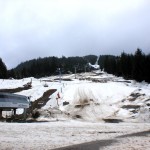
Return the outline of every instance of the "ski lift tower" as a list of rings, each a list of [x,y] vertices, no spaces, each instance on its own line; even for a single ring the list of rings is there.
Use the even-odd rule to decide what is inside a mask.
[[[77,67],[79,66],[75,65],[74,67],[75,71],[74,70],[75,76],[75,80],[77,77],[76,72],[77,74]]]
[[[59,81],[61,84],[61,70],[62,69],[58,68],[59,72]]]

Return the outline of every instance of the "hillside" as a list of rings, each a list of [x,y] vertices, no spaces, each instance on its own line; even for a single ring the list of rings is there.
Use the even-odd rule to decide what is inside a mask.
[[[12,78],[19,79],[27,77],[32,77],[30,76],[37,78],[59,74],[74,73],[78,73],[89,72],[92,70],[91,65],[95,65],[95,64],[99,65],[98,69],[99,68],[110,74],[112,74],[119,77],[123,77],[126,79],[135,80],[139,82],[145,81],[150,83],[150,70],[147,68],[150,68],[150,55],[145,55],[140,49],[136,49],[134,56],[133,54],[126,54],[124,51],[120,56],[106,55],[101,55],[97,56],[93,55],[89,55],[81,57],[78,56],[74,57],[68,57],[62,56],[61,58],[55,57],[48,57],[35,59],[24,62],[20,64],[15,68],[8,71],[3,78]],[[96,59],[99,58],[98,60]]]
[[[31,96],[31,100],[32,104],[36,102],[37,109],[34,107],[32,114],[28,116],[27,121],[34,120],[34,123],[12,123],[0,122],[1,127],[0,132],[1,149],[38,149],[36,150],[44,149],[52,149],[64,147],[64,149],[78,149],[79,147],[83,149],[88,146],[92,150],[95,146],[102,149],[135,149],[148,150],[150,145],[149,146],[150,112],[150,85],[145,82],[140,83],[132,80],[127,80],[102,72],[92,72],[90,73],[84,73],[76,74],[76,80],[75,78],[75,74],[63,75],[60,80],[59,76],[51,76],[38,79],[34,78],[26,78],[18,80],[0,80],[0,89],[16,89],[31,81],[32,81],[32,88],[18,92],[17,94]],[[45,93],[51,90],[52,96],[51,94],[48,100]],[[8,117],[10,112],[3,112],[3,117]],[[24,110],[18,109],[16,114],[21,114]],[[36,101],[42,98],[43,101]],[[37,114],[35,119],[33,114]]]
[[[68,75],[62,75],[60,83],[60,76],[54,76],[43,78],[38,79],[34,78],[26,78],[19,80],[2,80],[1,83],[0,88],[7,89],[11,89],[21,87],[26,83],[32,80],[32,88],[30,89],[23,90],[17,93],[22,95],[31,96],[31,101],[33,102],[39,98],[42,97],[43,93],[51,89],[56,89],[57,91],[49,97],[50,99],[42,109],[38,110],[41,114],[45,114],[48,109],[50,114],[51,110],[53,113],[53,108],[57,108],[65,115],[64,119],[73,119],[91,121],[97,122],[98,121],[108,121],[112,119],[125,122],[148,122],[150,117],[149,113],[150,105],[150,88],[149,84],[145,83],[139,83],[135,81],[131,80],[124,80],[123,78],[119,78],[115,76],[102,72],[92,72],[90,73],[84,73],[76,74],[76,80],[74,74]],[[46,118],[42,116],[41,117],[49,120],[55,118],[49,114],[46,114],[50,117]],[[64,118],[61,115],[57,115],[62,118]],[[47,83],[47,87],[43,86]]]

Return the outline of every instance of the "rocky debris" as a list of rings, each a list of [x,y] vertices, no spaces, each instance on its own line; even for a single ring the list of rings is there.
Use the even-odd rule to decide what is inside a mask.
[[[75,119],[82,119],[82,116],[80,115],[76,115],[71,118]]]
[[[26,120],[34,120],[38,121],[47,120],[53,120],[51,119],[56,120],[60,120],[64,119],[63,120],[68,118],[69,114],[66,114],[57,108],[50,108],[46,109],[34,109],[31,116]]]
[[[147,106],[150,106],[150,103],[146,103]]]
[[[110,77],[109,78],[105,77],[107,78],[100,78],[99,76],[99,78],[85,77],[80,77],[79,80],[84,80],[91,81],[95,83],[107,83],[108,81],[112,81],[114,79]]]
[[[139,109],[140,107],[140,105],[124,105],[120,108],[131,109]]]
[[[46,83],[42,86],[47,87],[48,87],[48,84]]]
[[[130,83],[132,82],[127,80],[119,81],[120,80],[114,82],[121,82],[126,83]]]
[[[29,82],[23,85],[25,87],[31,88],[32,86],[32,82],[33,81]]]
[[[55,82],[52,80],[41,80],[39,81],[50,82]]]
[[[34,109],[32,113],[32,118],[36,119],[40,117],[40,116],[47,117],[47,118],[52,117],[52,112],[49,110],[35,109]]]
[[[63,106],[68,105],[70,103],[66,101],[64,103],[63,101]]]
[[[72,79],[68,78],[61,78],[62,81],[72,81]],[[61,79],[59,78],[55,78],[54,81],[59,81]]]
[[[104,118],[106,119],[102,119],[107,123],[119,123],[124,121],[120,119],[107,118],[108,119]]]

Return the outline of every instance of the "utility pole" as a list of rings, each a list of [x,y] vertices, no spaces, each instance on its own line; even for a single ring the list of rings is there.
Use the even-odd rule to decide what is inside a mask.
[[[75,67],[75,80],[76,78],[76,65]]]
[[[59,81],[61,84],[61,71],[59,67]]]
[[[24,110],[23,116],[24,114],[24,120],[26,120],[27,116],[27,111],[25,107]]]
[[[86,66],[84,68],[85,70],[85,74],[86,72]]]

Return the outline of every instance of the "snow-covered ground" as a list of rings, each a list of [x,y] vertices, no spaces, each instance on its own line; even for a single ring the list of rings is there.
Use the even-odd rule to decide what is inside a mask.
[[[94,123],[74,121],[57,121],[59,122],[39,123],[0,123],[0,144],[1,142],[0,149],[3,150],[15,150],[17,149],[22,150],[27,149],[45,150],[77,144],[83,143],[85,142],[105,140],[105,141],[113,140],[116,142],[104,147],[99,149],[109,149],[118,150],[122,149],[127,150],[131,150],[135,149],[142,150],[149,150],[150,144],[150,133],[147,131],[150,130],[150,124],[146,123],[123,123],[115,124],[109,123],[111,124],[105,123]],[[144,136],[129,136],[129,134],[142,132],[146,131],[149,133]]]
[[[76,80],[74,74],[61,76],[61,82],[58,76],[45,77],[40,79],[31,78],[27,78],[20,80],[0,80],[0,89],[9,89],[21,87],[32,79],[32,89],[26,90],[16,93],[22,95],[31,96],[31,101],[33,102],[39,98],[49,89],[57,89],[57,91],[50,96],[50,99],[42,109],[38,110],[41,115],[37,120],[44,121],[50,121],[47,123],[26,123],[22,124],[18,123],[0,123],[0,135],[1,149],[50,149],[63,146],[98,140],[104,140],[115,139],[119,136],[138,132],[150,130],[150,84],[144,83],[146,82],[139,83],[135,81],[127,81],[122,78],[119,78],[109,74],[98,72],[100,73],[84,73],[76,75]],[[137,145],[139,149],[148,149],[150,145],[148,138],[149,135],[145,137],[131,137],[119,139],[118,144],[110,148],[117,149],[137,149]],[[107,119],[113,119],[120,120],[123,122],[118,124],[104,123]],[[22,110],[18,109],[17,113],[22,113]],[[49,87],[44,87],[45,82]],[[4,111],[2,115],[6,115]],[[134,141],[136,145],[133,145]],[[123,142],[123,145],[119,144]]]

